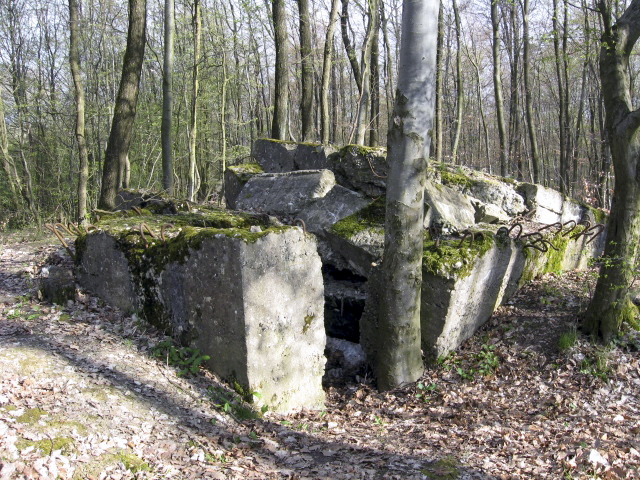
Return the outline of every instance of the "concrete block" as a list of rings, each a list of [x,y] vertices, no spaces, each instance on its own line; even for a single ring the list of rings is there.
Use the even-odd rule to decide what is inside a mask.
[[[252,146],[252,156],[265,172],[273,172],[278,173],[289,172],[295,170],[295,165],[293,157],[298,145],[292,142],[287,142],[269,139],[257,139]]]
[[[237,197],[235,205],[237,209],[246,211],[266,213],[277,216],[295,216],[317,199],[325,196],[335,186],[335,179],[333,173],[329,170],[306,170],[283,173],[267,173],[254,176],[249,179]]]
[[[321,382],[325,364],[324,350],[326,338],[323,319],[324,303],[321,265],[314,238],[297,227],[270,228],[266,225],[240,228],[197,228],[182,224],[179,235],[160,241],[159,226],[171,219],[176,226],[166,236],[175,235],[181,218],[191,221],[189,216],[163,216],[159,218],[144,217],[145,224],[156,233],[157,240],[149,240],[148,248],[143,248],[141,235],[130,235],[125,228],[86,235],[80,250],[80,264],[86,270],[81,280],[89,280],[91,287],[107,301],[119,300],[111,291],[120,284],[127,288],[121,305],[137,308],[147,319],[166,329],[173,337],[211,357],[206,366],[225,380],[237,382],[249,391],[260,392],[262,401],[273,410],[283,412],[303,408],[321,408],[325,399]],[[114,258],[116,261],[100,262],[100,258]]]
[[[386,193],[386,178],[388,170],[385,148],[373,148],[351,145],[344,147],[329,157],[331,168],[335,175],[337,183],[347,188],[358,192],[370,197],[377,197]]]

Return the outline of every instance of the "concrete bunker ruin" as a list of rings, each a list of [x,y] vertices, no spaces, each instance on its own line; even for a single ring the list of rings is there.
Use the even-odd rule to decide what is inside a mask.
[[[320,407],[323,401],[322,378],[325,373],[325,346],[341,351],[342,369],[333,374],[353,374],[375,355],[377,291],[384,286],[377,281],[384,245],[384,201],[386,164],[385,151],[350,145],[339,150],[326,146],[259,140],[253,145],[253,163],[229,167],[225,173],[226,204],[235,211],[201,208],[199,212],[183,212],[140,197],[123,198],[122,207],[132,209],[104,216],[92,232],[77,239],[77,275],[81,283],[110,303],[128,311],[137,311],[185,344],[194,345],[212,358],[206,366],[223,378],[232,379],[252,391],[259,391],[268,405],[276,411]],[[430,168],[425,200],[422,306],[422,341],[425,357],[431,361],[452,351],[472,335],[518,288],[539,274],[585,267],[589,259],[602,253],[605,213],[575,202],[546,187],[496,177],[461,167],[439,165]]]

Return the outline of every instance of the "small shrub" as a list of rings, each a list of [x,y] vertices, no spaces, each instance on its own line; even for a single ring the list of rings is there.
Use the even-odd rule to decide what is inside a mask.
[[[177,347],[173,345],[170,339],[166,339],[152,348],[152,356],[156,358],[166,359],[166,364],[179,368],[178,376],[182,376],[190,374],[194,375],[198,373],[201,365],[206,361],[210,359],[210,356],[201,354],[199,349],[190,347]]]

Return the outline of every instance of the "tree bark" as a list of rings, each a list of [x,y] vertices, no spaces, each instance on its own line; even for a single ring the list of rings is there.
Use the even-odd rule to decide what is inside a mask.
[[[271,137],[278,140],[287,140],[288,110],[289,99],[288,82],[288,70],[289,66],[287,50],[287,25],[285,4],[284,0],[272,0],[272,12],[274,29],[275,47],[275,79],[274,102],[274,111],[273,115]]]
[[[196,194],[199,188],[199,178],[198,174],[196,150],[198,129],[198,109],[199,87],[199,66],[201,54],[201,25],[200,4],[199,0],[194,0],[193,24],[194,34],[194,57],[192,71],[192,88],[191,111],[189,142],[189,160],[187,184],[187,198],[194,203]]]
[[[312,136],[313,124],[313,68],[312,45],[309,6],[309,0],[297,0],[299,11],[300,44],[301,64],[301,81],[302,85],[301,100],[301,141],[305,142],[310,140]]]
[[[559,143],[560,143],[559,154],[559,169],[560,175],[559,184],[559,188],[562,193],[566,193],[567,189],[564,173],[567,167],[566,151],[565,124],[566,110],[563,80],[562,75],[562,62],[560,50],[560,44],[558,18],[558,4],[557,0],[553,0],[552,24],[553,34],[553,39],[555,58],[555,65],[558,93],[558,109]]]
[[[78,197],[77,220],[80,224],[87,220],[87,187],[89,171],[87,146],[85,136],[85,98],[84,87],[82,81],[80,67],[80,59],[78,47],[78,0],[69,0],[69,31],[70,29],[69,57],[70,67],[75,88],[76,106],[76,126],[75,133],[78,146],[79,162],[79,169],[77,193]]]
[[[442,0],[439,5],[437,25],[437,36],[436,47],[437,51],[436,58],[436,68],[435,87],[436,91],[435,106],[435,121],[433,139],[435,144],[433,149],[436,163],[442,162],[443,152],[443,110],[442,106],[443,102],[443,57],[444,53],[443,49],[444,39],[444,14]]]
[[[169,195],[173,195],[173,174],[172,141],[171,133],[173,104],[172,95],[174,52],[174,0],[165,0],[164,9],[164,54],[163,77],[163,108],[161,130],[162,162],[163,178],[163,188]]]
[[[323,144],[330,144],[330,120],[329,89],[331,77],[334,36],[336,23],[338,15],[338,4],[340,0],[332,0],[331,8],[324,49],[322,78],[321,89],[321,140]]]
[[[455,127],[454,138],[452,146],[452,163],[456,164],[457,158],[457,154],[461,131],[462,121],[462,111],[464,99],[464,95],[462,78],[461,57],[461,43],[460,41],[461,31],[459,10],[457,0],[452,0],[452,4],[454,15],[455,24],[456,46],[456,113],[454,123]]]
[[[373,364],[379,388],[384,390],[393,388],[403,383],[416,381],[423,372],[421,349],[420,300],[422,278],[424,192],[429,143],[429,132],[432,126],[435,92],[438,4],[438,0],[405,0],[403,4],[401,41],[396,100],[393,118],[388,134],[389,174],[387,180],[385,242],[382,270],[382,292],[378,323],[378,343]]]
[[[523,11],[523,79],[525,94],[525,112],[527,123],[527,129],[529,138],[531,153],[531,159],[533,174],[533,183],[541,183],[541,171],[540,156],[538,151],[536,126],[533,114],[532,99],[530,80],[529,64],[530,60],[529,56],[530,52],[529,37],[529,0],[524,0]]]
[[[506,132],[504,116],[504,104],[502,88],[500,48],[500,12],[498,0],[492,0],[491,7],[492,32],[493,76],[494,90],[499,141],[500,175],[504,177],[508,175],[508,167],[506,153]]]
[[[348,30],[349,28],[349,17],[348,10],[349,0],[342,0],[341,30],[343,42],[348,59],[350,63],[359,94],[362,92],[362,76],[359,63],[358,62],[355,49],[351,43]]]
[[[98,204],[99,209],[111,210],[115,208],[115,204],[120,166],[126,163],[133,133],[142,67],[143,63],[146,37],[146,0],[129,0],[129,23],[126,48],[123,63],[121,80],[115,104],[111,130],[106,149],[102,180],[101,194]]]
[[[640,110],[634,110],[631,101],[629,70],[629,57],[640,34],[640,0],[633,0],[614,25],[611,24],[611,13],[605,1],[601,0],[598,4],[604,28],[600,53],[600,73],[606,113],[605,125],[611,151],[615,175],[615,188],[609,221],[603,262],[594,295],[583,321],[583,329],[594,337],[609,342],[616,336],[623,321],[638,313],[630,302],[628,291],[634,279],[640,234],[640,129]]]
[[[361,77],[360,82],[361,86],[355,128],[356,136],[355,143],[361,146],[365,144],[366,133],[368,124],[367,117],[370,108],[371,88],[371,84],[370,80],[371,74],[371,56],[373,41],[378,36],[374,34],[378,27],[378,18],[379,9],[377,0],[368,0],[369,10],[369,19],[362,52],[361,73]]]

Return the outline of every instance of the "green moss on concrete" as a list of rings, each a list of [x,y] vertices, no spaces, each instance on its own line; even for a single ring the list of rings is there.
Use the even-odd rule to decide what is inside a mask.
[[[252,176],[264,173],[262,166],[257,163],[247,163],[234,166],[227,167],[227,170],[233,172],[241,183],[245,184]]]
[[[561,234],[557,234],[549,239],[552,244],[555,248],[548,247],[546,254],[546,261],[544,269],[542,273],[561,273],[563,270],[563,263],[570,240],[571,241],[569,236],[562,236]]]
[[[438,246],[425,231],[423,254],[423,270],[433,275],[452,277],[457,279],[466,277],[471,273],[476,261],[487,253],[495,244],[495,236],[490,232],[475,232],[476,239],[471,246],[469,243],[469,238],[465,239],[463,245],[459,247],[460,239],[450,240],[442,240]],[[480,238],[477,233],[483,233]]]
[[[441,174],[442,184],[450,187],[456,186],[462,189],[469,189],[473,185],[473,181],[468,177],[460,173],[454,173],[444,169],[440,172]]]
[[[332,226],[332,231],[336,234],[344,238],[349,239],[359,232],[366,230],[371,230],[377,233],[381,233],[384,231],[385,217],[385,204],[386,200],[384,196],[379,198],[367,207],[341,220]]]

